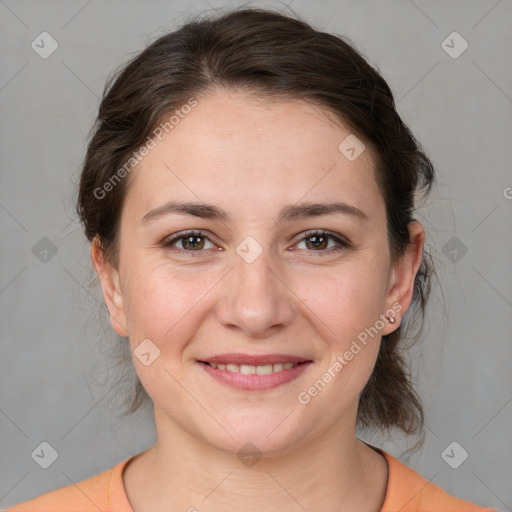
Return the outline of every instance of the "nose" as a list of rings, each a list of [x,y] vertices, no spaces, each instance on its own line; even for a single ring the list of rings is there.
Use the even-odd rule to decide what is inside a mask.
[[[279,328],[283,328],[292,322],[295,312],[293,291],[286,285],[284,273],[275,270],[269,250],[264,250],[254,261],[248,262],[237,253],[234,253],[232,269],[223,281],[223,293],[217,304],[216,312],[218,321],[224,326],[231,329],[236,329],[251,337],[262,337]]]

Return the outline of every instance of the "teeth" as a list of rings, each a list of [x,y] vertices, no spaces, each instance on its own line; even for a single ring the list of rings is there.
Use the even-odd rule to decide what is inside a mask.
[[[255,373],[257,373],[259,375],[268,375],[274,372],[272,363],[268,365],[260,366],[255,366]]]
[[[272,373],[275,373],[290,369],[298,365],[298,363],[281,363],[255,366],[253,365],[245,365],[214,363],[208,363],[213,369],[226,370],[233,373],[240,373],[246,375],[254,374],[263,375],[268,375]]]
[[[240,373],[245,375],[254,374],[256,373],[256,366],[244,365],[240,365],[239,370]]]

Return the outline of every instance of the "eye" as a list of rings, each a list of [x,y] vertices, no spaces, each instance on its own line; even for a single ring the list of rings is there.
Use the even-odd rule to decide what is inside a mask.
[[[190,252],[199,252],[202,250],[216,248],[213,244],[203,232],[197,231],[187,231],[165,240],[162,244],[165,247],[173,247],[177,243],[182,246],[175,247],[179,250]],[[211,247],[205,247],[206,242],[207,243],[211,244]]]
[[[340,251],[351,247],[350,243],[340,237],[340,236],[325,230],[313,230],[306,233],[306,236],[301,239],[297,245],[305,242],[305,249],[312,252],[329,253]],[[179,251],[189,252],[201,252],[207,249],[220,249],[211,242],[204,232],[200,231],[186,231],[175,235],[161,242],[163,247],[175,249]],[[210,243],[210,247],[206,246]]]
[[[343,250],[349,248],[350,244],[335,234],[324,230],[314,230],[307,233],[299,242],[299,244],[304,242],[307,250],[315,252],[325,252],[329,253]],[[334,241],[335,244],[329,245],[329,241]]]

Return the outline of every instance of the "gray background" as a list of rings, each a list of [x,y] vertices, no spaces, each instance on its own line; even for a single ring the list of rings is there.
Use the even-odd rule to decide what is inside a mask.
[[[40,1],[0,0],[0,41],[3,61],[0,78],[1,183],[0,192],[1,251],[0,288],[1,335],[0,372],[0,509],[96,474],[155,443],[152,419],[147,410],[128,418],[119,417],[123,389],[109,359],[108,340],[112,339],[98,288],[92,287],[89,248],[74,215],[74,185],[107,74],[156,38],[184,22],[190,13],[242,5],[233,1]],[[320,29],[348,36],[387,79],[395,95],[399,111],[434,162],[440,183],[417,216],[425,224],[443,288],[436,288],[429,313],[429,330],[420,348],[412,353],[415,374],[426,409],[427,433],[424,449],[403,461],[453,495],[503,511],[512,510],[512,388],[511,384],[512,250],[511,227],[512,205],[512,141],[511,1],[293,1],[290,8]],[[58,451],[58,459],[47,469],[40,468],[30,455],[45,440]],[[454,440],[470,455],[457,469],[452,469],[440,454]],[[30,46],[46,30],[60,45],[53,54],[44,60]],[[441,44],[455,30],[470,44],[458,58],[451,58]],[[368,440],[400,458],[410,443],[402,437],[389,440],[366,436]],[[45,236],[58,250],[54,255],[31,250]],[[278,2],[254,2],[250,5],[285,8]],[[461,50],[461,41],[447,39],[453,51]]]

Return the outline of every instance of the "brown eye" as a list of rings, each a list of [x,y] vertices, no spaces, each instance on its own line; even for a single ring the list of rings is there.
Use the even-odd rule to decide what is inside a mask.
[[[309,237],[305,238],[306,242],[306,247],[307,245],[309,250],[310,249],[323,249],[327,248],[329,239],[329,237],[325,236],[314,235]],[[312,243],[308,246],[308,241]]]
[[[182,242],[182,248],[185,249],[203,249],[205,240],[204,238],[199,236],[193,235],[188,235],[190,236],[183,237],[180,239]]]
[[[342,250],[350,247],[350,244],[334,234],[326,231],[315,231],[307,234],[299,243],[304,242],[307,250],[314,252],[326,252],[328,253]]]
[[[167,240],[163,242],[164,247],[172,247],[181,250],[189,252],[200,252],[201,250],[215,248],[211,241],[201,232],[187,232]],[[205,247],[205,243],[210,243],[212,247]],[[176,243],[178,245],[176,248]]]

